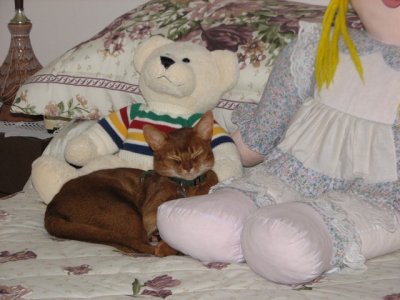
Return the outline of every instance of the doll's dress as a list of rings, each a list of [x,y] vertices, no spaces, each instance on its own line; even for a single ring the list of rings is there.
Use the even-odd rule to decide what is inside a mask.
[[[396,151],[392,126],[395,122],[400,100],[400,73],[394,70],[384,62],[381,52],[362,56],[362,63],[364,67],[364,81],[359,77],[349,56],[343,54],[334,79],[327,90],[316,91],[314,97],[304,103],[298,112],[294,115],[282,141],[278,146],[280,150],[294,156],[305,167],[327,175],[333,178],[341,178],[345,180],[351,180],[360,179],[368,183],[377,183],[397,180]]]
[[[290,201],[301,201],[315,208],[324,219],[331,234],[335,249],[332,265],[337,266],[345,265],[362,269],[365,260],[361,254],[361,243],[351,215],[361,210],[371,221],[391,232],[399,230],[400,186],[398,177],[400,165],[400,129],[398,124],[400,97],[400,49],[372,39],[368,34],[358,32],[352,33],[353,40],[358,47],[364,71],[364,78],[360,78],[343,44],[340,59],[334,80],[327,89],[316,91],[313,79],[314,57],[309,53],[315,53],[320,31],[320,25],[303,23],[298,39],[283,56],[282,61],[289,62],[290,75],[280,73],[279,67],[271,77],[269,91],[264,94],[259,106],[241,105],[232,118],[240,129],[245,142],[251,148],[265,155],[265,161],[256,167],[248,169],[244,178],[219,184],[213,189],[228,188],[238,189],[250,197],[258,207]],[[285,94],[284,102],[278,103],[273,94]],[[281,122],[287,116],[291,116],[287,125]],[[266,150],[264,144],[277,144]],[[283,134],[276,133],[285,126]],[[279,88],[287,90],[282,93]]]

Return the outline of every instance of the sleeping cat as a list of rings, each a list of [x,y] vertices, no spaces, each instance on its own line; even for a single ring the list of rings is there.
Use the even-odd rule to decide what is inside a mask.
[[[71,180],[64,185],[47,207],[45,215],[45,228],[51,234],[58,237],[111,245],[123,251],[147,253],[159,256],[172,255],[178,253],[161,240],[155,246],[152,242],[157,232],[156,224],[157,210],[162,203],[174,199],[208,193],[210,187],[216,184],[218,180],[216,175],[211,169],[214,163],[214,158],[211,147],[211,140],[213,128],[213,118],[211,112],[207,112],[193,128],[182,128],[167,134],[162,132],[150,125],[143,126],[144,137],[154,153],[154,171],[146,171],[129,168],[121,168],[100,170]]]

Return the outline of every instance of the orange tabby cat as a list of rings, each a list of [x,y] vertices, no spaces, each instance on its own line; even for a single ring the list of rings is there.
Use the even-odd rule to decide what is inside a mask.
[[[45,215],[45,228],[51,234],[58,237],[111,245],[123,251],[147,253],[159,256],[172,255],[178,253],[162,241],[153,246],[151,240],[157,232],[156,224],[157,208],[164,202],[183,197],[209,193],[209,188],[217,183],[217,176],[211,169],[214,163],[214,158],[211,147],[211,141],[213,126],[212,112],[207,112],[193,128],[182,128],[167,134],[162,132],[150,125],[146,125],[143,129],[145,138],[154,153],[154,171],[146,171],[129,168],[122,168],[101,170],[73,179],[65,184],[47,207]]]

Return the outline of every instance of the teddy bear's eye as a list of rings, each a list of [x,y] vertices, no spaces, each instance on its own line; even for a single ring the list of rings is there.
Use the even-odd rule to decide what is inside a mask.
[[[181,60],[185,63],[189,63],[190,61],[190,59],[188,58],[184,58]]]

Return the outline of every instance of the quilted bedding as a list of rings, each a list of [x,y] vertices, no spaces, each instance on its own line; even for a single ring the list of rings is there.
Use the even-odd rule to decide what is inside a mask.
[[[0,300],[11,299],[130,299],[134,296],[139,298],[196,299],[294,299],[366,299],[400,300],[400,251],[389,255],[370,260],[366,271],[357,273],[346,272],[327,274],[315,282],[296,287],[279,285],[266,280],[251,271],[245,264],[204,263],[185,256],[174,256],[163,258],[138,254],[127,255],[107,246],[54,238],[48,235],[43,225],[45,206],[28,184],[24,191],[7,198],[0,199]],[[170,38],[196,41],[207,46],[232,46],[241,59],[242,81],[238,88],[222,106],[230,110],[235,109],[231,104],[240,101],[257,102],[271,68],[272,56],[276,55],[276,50],[291,39],[297,31],[299,18],[319,20],[324,11],[323,7],[301,7],[297,4],[274,0],[250,1],[213,1],[215,5],[204,11],[204,16],[198,17],[199,6],[211,5],[206,1],[178,1],[152,0],[149,4],[122,16],[95,37],[99,40],[90,40],[67,53],[74,59],[63,59],[70,63],[71,69],[76,69],[71,61],[82,66],[90,50],[93,57],[100,56],[121,45],[130,45],[128,36],[135,33],[136,23],[147,28],[153,26],[156,33],[163,33]],[[77,107],[79,111],[86,111],[72,104],[70,95],[81,94],[84,90],[75,91],[68,83],[65,98],[59,99],[53,113],[75,117],[75,112],[65,108]],[[37,103],[31,103],[36,85],[31,82],[25,89],[30,91],[25,97],[27,107],[20,107],[22,112],[33,113],[32,108],[41,106]],[[65,146],[66,139],[54,138],[52,142],[53,148]],[[53,100],[53,94],[46,98],[41,94],[36,99],[43,99],[43,108]],[[124,54],[128,57],[132,53],[126,49],[111,56],[119,60]],[[237,35],[230,35],[231,41],[219,32],[230,32],[234,26]],[[59,82],[48,89],[45,82],[37,82],[50,91],[62,86]],[[357,20],[350,18],[351,27],[357,27]],[[85,65],[89,69],[97,65],[90,59],[91,64]],[[129,86],[135,86],[135,80],[128,80]],[[108,48],[98,51],[95,45]],[[232,11],[228,15],[220,6]],[[149,13],[153,22],[147,22]],[[75,78],[75,73],[67,75]],[[197,17],[193,23],[191,17]],[[118,39],[113,38],[119,32]]]
[[[400,299],[400,252],[368,261],[368,271],[357,273],[344,272],[325,275],[316,282],[301,286],[294,287],[279,285],[267,281],[254,273],[244,264],[203,263],[186,256],[173,256],[165,258],[137,255],[125,255],[107,246],[68,240],[57,239],[48,235],[43,226],[43,220],[45,205],[38,201],[38,196],[32,188],[27,187],[23,192],[0,200],[0,299],[131,299],[134,293],[140,298],[195,299],[351,299]]]

